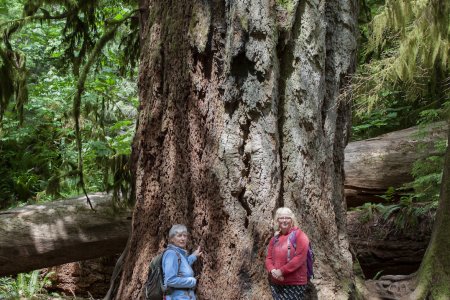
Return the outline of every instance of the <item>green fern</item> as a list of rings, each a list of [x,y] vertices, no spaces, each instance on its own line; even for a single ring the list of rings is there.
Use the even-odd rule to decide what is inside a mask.
[[[369,202],[357,207],[351,210],[363,212],[362,213],[360,217],[361,217],[361,222],[366,223],[374,219],[376,215],[378,215],[381,210],[385,207],[381,204],[377,204]]]
[[[31,299],[35,297],[40,294],[45,293],[45,287],[51,284],[50,278],[55,274],[52,272],[47,273],[45,276],[40,276],[40,270],[36,270],[29,273],[19,273],[15,279],[11,277],[4,277],[0,278],[0,299]]]
[[[386,205],[382,210],[382,216],[385,221],[391,218],[393,214],[401,210],[402,206],[397,204],[393,204],[395,205]]]

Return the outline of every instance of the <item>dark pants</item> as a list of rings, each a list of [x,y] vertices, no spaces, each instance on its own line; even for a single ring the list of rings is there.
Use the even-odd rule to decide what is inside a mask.
[[[274,300],[301,300],[305,299],[304,297],[306,289],[306,285],[275,285],[271,284],[270,287],[272,294]]]

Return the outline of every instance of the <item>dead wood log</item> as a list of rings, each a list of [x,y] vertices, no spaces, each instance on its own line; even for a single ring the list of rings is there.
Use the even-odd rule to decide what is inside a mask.
[[[19,273],[70,262],[95,258],[122,252],[126,244],[129,235],[131,224],[131,210],[115,208],[109,195],[99,193],[89,196],[96,211],[91,210],[84,197],[48,203],[40,205],[32,205],[0,212],[0,276]]]
[[[345,195],[348,207],[353,207],[361,205],[367,202],[383,202],[384,200],[378,196],[384,194],[389,187],[397,188],[408,182],[412,181],[411,171],[413,163],[419,158],[439,154],[434,147],[434,143],[438,140],[446,137],[446,127],[445,123],[436,123],[429,126],[426,130],[421,129],[417,126],[406,129],[385,134],[375,138],[349,143],[345,150],[345,162],[344,166],[345,170]]]

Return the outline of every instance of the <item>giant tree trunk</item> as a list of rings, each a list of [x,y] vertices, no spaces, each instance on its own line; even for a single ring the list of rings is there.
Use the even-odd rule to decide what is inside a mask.
[[[133,150],[136,200],[129,251],[125,259],[116,299],[137,299],[147,274],[148,261],[164,245],[169,227],[175,223],[184,223],[191,229],[193,245],[201,244],[205,253],[194,269],[200,277],[197,293],[200,299],[271,299],[263,263],[266,246],[272,234],[272,214],[277,207],[284,205],[291,207],[298,216],[301,226],[313,241],[316,253],[315,295],[321,299],[343,299],[349,296],[352,283],[352,264],[345,224],[345,205],[343,199],[343,153],[347,138],[350,110],[348,102],[338,100],[339,91],[352,69],[356,46],[355,35],[356,0],[279,1],[255,0],[221,1],[192,1],[140,0],[141,18],[140,112]]]

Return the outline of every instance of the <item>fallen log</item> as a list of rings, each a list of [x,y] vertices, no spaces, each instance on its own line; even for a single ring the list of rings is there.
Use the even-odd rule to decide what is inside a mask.
[[[84,197],[67,200],[57,201],[40,205],[31,205],[0,212],[0,276],[10,275],[65,263],[89,259],[121,253],[126,244],[131,226],[131,210],[115,208],[109,195],[99,193],[90,195],[95,211],[91,210]]]
[[[368,202],[380,203],[385,200],[378,195],[383,195],[389,187],[397,188],[413,180],[411,173],[413,163],[420,158],[435,155],[440,155],[434,146],[435,142],[446,137],[446,132],[447,126],[443,123],[434,123],[425,130],[421,129],[417,126],[406,129],[385,134],[375,138],[349,143],[345,150],[345,180],[344,184],[346,201],[348,207],[356,207]]]

